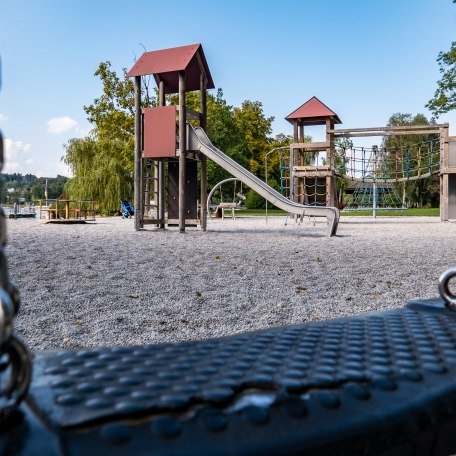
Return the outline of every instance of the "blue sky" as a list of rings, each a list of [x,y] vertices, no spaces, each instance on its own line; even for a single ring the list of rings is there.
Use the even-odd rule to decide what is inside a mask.
[[[456,39],[456,5],[449,0],[311,0],[285,0],[270,2],[256,0],[196,2],[185,1],[65,0],[1,0],[0,48],[3,82],[0,94],[0,126],[6,139],[7,161],[5,172],[30,172],[44,177],[68,173],[61,161],[65,143],[71,138],[85,135],[90,128],[82,108],[101,93],[101,85],[93,75],[100,61],[111,60],[114,69],[130,68],[143,49],[152,50],[202,42],[216,87],[223,87],[225,97],[230,104],[239,105],[246,99],[262,101],[267,116],[275,116],[274,133],[291,133],[290,125],[282,119],[311,96],[317,96],[340,116],[344,127],[384,126],[391,114],[397,112],[429,114],[424,106],[434,92],[439,75],[436,58],[440,50],[448,50],[452,41]],[[450,134],[456,135],[456,112],[441,116],[438,121],[450,123]],[[316,138],[320,132],[308,131]],[[202,5],[201,13],[194,5]],[[366,138],[362,144],[371,145]]]

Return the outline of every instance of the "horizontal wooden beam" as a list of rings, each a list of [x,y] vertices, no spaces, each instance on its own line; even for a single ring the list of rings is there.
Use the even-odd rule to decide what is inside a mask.
[[[307,143],[292,143],[289,148],[296,149],[302,149],[311,151],[320,150],[325,150],[325,149],[330,147],[330,142],[311,142]]]
[[[147,218],[143,219],[143,224],[154,224],[165,223],[165,220],[155,219],[145,219]]]
[[[424,130],[433,129],[437,130],[441,128],[446,128],[450,125],[447,123],[443,124],[439,124],[419,125],[401,126],[379,127],[363,128],[341,129],[335,129],[329,130],[326,132],[335,134],[340,133],[363,132],[384,131],[400,131],[405,130],[409,131],[418,130]]]
[[[447,168],[443,168],[440,170],[440,174],[456,174],[456,167],[445,167]]]
[[[294,171],[312,171],[316,170],[329,171],[332,169],[330,168],[332,167],[323,165],[324,166],[308,165],[297,165],[293,166],[293,168]]]
[[[397,131],[393,132],[385,131],[370,132],[364,133],[339,133],[335,134],[335,138],[341,138],[362,137],[385,136],[398,136],[413,135],[436,134],[439,132],[435,130],[415,130],[413,131]]]
[[[300,172],[295,172],[293,173],[294,177],[304,178],[307,177],[331,177],[335,174],[334,173],[330,171],[298,171]]]
[[[200,221],[199,219],[185,219],[185,225],[188,226],[195,226],[199,225]],[[177,219],[168,219],[168,225],[176,225],[176,227],[179,223],[179,220]]]

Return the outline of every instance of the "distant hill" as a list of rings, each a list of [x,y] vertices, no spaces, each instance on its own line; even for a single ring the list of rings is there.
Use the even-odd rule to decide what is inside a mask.
[[[19,202],[19,198],[24,198],[27,202],[45,198],[45,192],[46,178],[48,182],[48,198],[57,198],[64,195],[64,187],[69,178],[64,176],[59,175],[50,178],[40,177],[30,174],[23,175],[19,173],[2,174],[4,182],[4,190],[2,197],[2,202],[3,204]]]

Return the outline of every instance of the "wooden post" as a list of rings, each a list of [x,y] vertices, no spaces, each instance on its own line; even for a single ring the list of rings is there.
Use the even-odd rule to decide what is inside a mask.
[[[134,207],[135,219],[134,224],[135,230],[140,230],[142,223],[142,206],[141,202],[142,198],[142,155],[141,120],[141,76],[134,76],[134,91],[135,113],[135,139],[134,162]]]
[[[185,71],[180,71],[179,74],[179,150],[180,148],[179,162],[179,229],[181,233],[185,233],[185,204],[186,170],[186,112],[185,75]]]
[[[143,168],[142,166],[143,172],[143,193],[142,202],[145,213],[146,211],[147,213],[150,208],[150,184],[151,174],[150,176],[151,169],[150,165],[149,160],[145,159],[142,160]]]
[[[441,162],[440,175],[440,190],[441,188],[440,197],[440,215],[441,221],[448,221],[449,217],[449,177],[448,173],[449,159],[449,128],[448,124],[440,128],[440,158]]]
[[[165,163],[163,159],[158,162],[158,191],[157,202],[158,206],[157,210],[157,214],[159,221],[158,228],[165,228],[165,193],[164,189],[165,185]],[[160,80],[159,85],[159,106],[165,106],[165,95],[164,84],[163,80]]]
[[[304,143],[304,125],[301,123],[299,126],[299,141],[300,143]],[[302,149],[300,151],[301,156],[298,164],[302,166],[307,164],[306,161],[306,159],[304,149]]]
[[[290,148],[290,161],[289,165],[290,169],[289,174],[290,172],[290,198],[292,201],[296,201],[295,194],[295,178],[293,170],[295,163],[295,149]],[[298,123],[296,119],[293,119],[293,142],[296,143],[298,142]],[[291,218],[295,219],[294,213],[293,215],[292,213]]]
[[[328,147],[326,149],[326,162],[329,167],[330,171],[326,179],[326,204],[329,206],[336,206],[336,193],[335,176],[334,149],[334,133],[331,132],[334,128],[334,120],[330,118],[326,118],[326,142],[328,143]]]
[[[200,216],[201,218],[200,222],[202,230],[206,232],[207,226],[207,157],[203,154],[201,154],[200,185],[200,201],[201,212]],[[207,80],[204,74],[201,72],[200,79],[200,125],[205,131],[207,127]]]

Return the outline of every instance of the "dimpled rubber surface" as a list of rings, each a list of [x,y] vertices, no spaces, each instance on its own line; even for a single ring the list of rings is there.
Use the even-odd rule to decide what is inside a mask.
[[[456,312],[445,310],[438,301],[411,304],[406,308],[356,317],[275,328],[218,339],[163,345],[37,354],[34,364],[34,374],[27,405],[60,437],[62,454],[150,454],[151,450],[159,454],[447,454],[456,444],[456,356]]]

